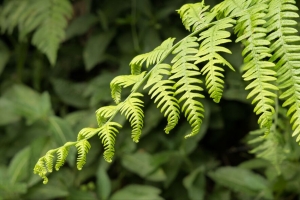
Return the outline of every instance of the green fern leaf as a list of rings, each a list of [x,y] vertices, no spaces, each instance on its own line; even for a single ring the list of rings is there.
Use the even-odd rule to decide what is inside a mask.
[[[251,98],[254,97],[252,104],[256,103],[254,110],[255,114],[260,115],[258,122],[261,128],[265,128],[266,134],[269,132],[272,124],[272,117],[275,111],[274,106],[274,98],[277,97],[273,90],[279,90],[272,82],[276,81],[274,68],[275,64],[264,59],[271,56],[269,46],[270,42],[266,39],[266,34],[267,30],[261,26],[267,22],[264,19],[265,15],[264,11],[268,9],[268,5],[264,3],[260,3],[246,10],[241,10],[242,14],[238,19],[235,30],[238,34],[237,42],[243,40],[246,47],[244,49],[242,53],[244,57],[244,65],[242,69],[245,72],[243,76],[245,81],[252,81],[246,88],[246,90],[253,90],[248,94],[247,98]]]
[[[44,159],[47,169],[47,171],[51,173],[53,170],[53,160],[54,156],[52,154],[53,150],[49,150],[51,151],[48,151],[44,157]]]
[[[293,4],[297,3],[294,1],[276,0],[270,2],[269,8],[269,12],[266,17],[270,20],[265,24],[269,34],[267,38],[271,43],[270,48],[273,55],[270,59],[271,63],[275,61],[276,65],[277,74],[279,87],[283,92],[279,97],[287,100],[283,103],[283,107],[290,106],[290,107],[286,115],[291,116],[291,124],[293,124],[293,132],[292,136],[298,135],[296,141],[299,142],[300,140],[300,85],[299,76],[300,60],[299,62],[300,45],[295,43],[300,42],[300,37],[296,35],[298,31],[292,27],[298,24],[297,22],[291,18],[298,18],[299,16],[295,11],[299,9]]]
[[[214,7],[214,10],[220,11],[224,13],[225,16],[230,17],[240,17],[251,5],[254,6],[260,6],[259,2],[256,0],[245,0],[241,1],[235,0],[225,0],[223,1]],[[255,5],[256,4],[258,5]]]
[[[77,169],[80,170],[81,170],[83,166],[86,162],[86,157],[88,152],[91,147],[90,143],[87,140],[83,139],[83,140],[78,141],[75,145],[78,151],[77,165]]]
[[[198,58],[194,55],[198,53],[198,50],[194,48],[199,46],[197,42],[194,42],[198,39],[194,37],[188,37],[182,41],[178,47],[173,51],[173,54],[177,54],[171,62],[174,63],[171,71],[172,75],[170,78],[171,80],[180,79],[174,84],[174,88],[176,88],[175,95],[183,94],[179,99],[179,103],[184,102],[182,106],[182,111],[187,119],[189,123],[192,127],[192,132],[184,137],[186,138],[194,135],[198,133],[200,129],[202,123],[204,108],[202,103],[197,99],[205,97],[199,93],[203,90],[199,85],[203,82],[198,78],[194,77],[200,75],[199,70],[197,66],[188,62],[193,62]]]
[[[170,80],[162,80],[164,75],[168,76],[171,75],[171,66],[167,64],[160,64],[152,71],[147,83],[144,88],[144,89],[149,87],[153,85],[149,92],[149,95],[151,95],[151,99],[155,98],[154,103],[158,103],[157,108],[161,107],[161,111],[167,119],[168,123],[166,127],[165,126],[165,131],[167,134],[177,125],[180,115],[180,107],[178,101],[174,96],[174,89],[173,84],[174,86],[175,82]]]
[[[57,153],[57,159],[56,163],[55,168],[57,171],[59,170],[61,166],[63,166],[65,162],[69,152],[69,147],[65,146],[61,146],[63,147],[58,148]]]
[[[222,96],[224,86],[224,82],[221,78],[225,76],[221,72],[225,70],[215,64],[219,64],[227,66],[234,71],[234,69],[229,62],[228,62],[217,52],[223,52],[231,54],[230,50],[219,45],[230,42],[232,41],[228,39],[230,36],[230,32],[224,30],[227,28],[232,27],[235,21],[229,18],[223,20],[219,20],[216,24],[205,31],[201,32],[199,40],[202,41],[199,50],[198,54],[195,56],[199,56],[195,63],[195,64],[203,62],[208,62],[200,71],[205,75],[206,73],[206,86],[211,98],[217,103],[219,102]]]
[[[144,96],[140,93],[132,93],[130,98],[125,101],[121,103],[120,108],[121,114],[125,114],[126,118],[128,119],[131,124],[132,129],[132,138],[134,142],[138,143],[142,131],[144,114],[142,108],[140,107],[143,107],[143,101],[138,98]]]
[[[68,23],[68,19],[66,19],[72,15],[72,6],[68,0],[26,0],[22,1],[16,0],[11,0],[4,5],[3,12],[0,17],[1,18],[0,23],[2,31],[6,31],[11,32],[17,25],[19,28],[20,38],[23,38],[31,32],[34,31],[32,40],[32,44],[34,45],[47,56],[51,64],[54,65],[56,61],[57,56],[57,52],[60,44],[65,37],[65,29]]]
[[[132,85],[139,85],[140,81],[142,81],[146,73],[147,72],[142,72],[141,74],[137,75],[124,75],[118,76],[113,79],[110,84],[111,92],[112,97],[116,104],[119,104],[121,100],[121,91],[122,87],[125,88]],[[133,86],[132,90],[134,90],[136,88]]]
[[[204,5],[204,1],[203,1],[199,3],[187,4],[185,4],[178,10],[177,11],[179,14],[182,20],[182,22],[186,29],[193,32],[206,26],[212,21],[215,16],[215,14],[207,11],[208,10],[210,6],[206,6]]]
[[[36,164],[34,168],[34,174],[38,174],[40,177],[44,179],[43,182],[43,184],[47,184],[48,180],[47,176],[46,178],[47,170],[47,169],[45,165],[44,157],[41,157]]]
[[[104,146],[105,151],[104,152],[104,158],[108,163],[112,162],[112,158],[114,155],[114,148],[116,133],[117,135],[118,131],[116,127],[120,128],[123,127],[119,124],[115,122],[108,122],[101,127],[100,126],[100,130],[99,135],[101,140],[102,138],[102,143]]]
[[[139,55],[133,58],[131,62],[130,61],[130,66],[136,65],[138,66],[142,66],[142,65],[146,60],[146,66],[147,68],[151,65],[155,64],[159,62],[167,55],[169,50],[172,48],[175,38],[169,38],[164,41],[163,41],[161,45],[157,47],[152,51],[144,54]]]

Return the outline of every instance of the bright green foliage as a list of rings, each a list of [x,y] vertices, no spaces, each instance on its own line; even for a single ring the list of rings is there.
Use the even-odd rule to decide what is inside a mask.
[[[116,127],[120,128],[123,127],[119,124],[115,122],[107,122],[106,124],[101,127],[100,128],[99,135],[102,140],[102,142],[104,146],[105,151],[104,152],[104,159],[108,162],[112,162],[112,158],[114,155],[114,148],[116,133],[117,135],[118,131]]]
[[[270,2],[269,8],[270,7],[268,15],[266,17],[270,19],[266,25],[265,25],[269,34],[267,38],[272,44],[270,47],[272,55],[269,62],[275,62],[276,66],[279,88],[284,91],[279,97],[287,100],[283,103],[283,107],[290,106],[287,115],[291,116],[291,121],[294,131],[293,136],[299,135],[296,140],[299,143],[300,139],[299,133],[300,133],[300,85],[299,73],[300,63],[299,59],[300,45],[294,43],[300,41],[300,37],[296,35],[298,31],[292,27],[298,24],[293,18],[297,18],[300,16],[294,12],[299,9],[294,5],[295,1],[278,0]]]
[[[266,10],[269,6],[263,2],[259,2],[247,10],[241,10],[241,7],[232,6],[233,2],[229,0],[224,2],[227,15],[231,15],[236,13],[240,13],[234,30],[238,37],[236,42],[243,41],[245,47],[242,53],[245,64],[241,70],[245,71],[243,77],[245,81],[252,81],[246,88],[246,90],[253,90],[248,94],[247,98],[251,98],[254,97],[252,104],[256,104],[254,111],[257,115],[260,115],[258,122],[261,128],[265,128],[267,133],[269,132],[272,124],[272,116],[275,111],[273,106],[276,95],[273,91],[278,89],[273,82],[276,81],[274,68],[275,64],[264,59],[271,56],[269,47],[270,43],[266,38],[267,32],[266,28],[262,27],[266,22],[264,19]],[[243,8],[249,6],[249,1],[243,5]]]
[[[218,21],[217,23],[205,31],[201,32],[199,40],[202,42],[200,46],[199,51],[196,56],[199,57],[195,63],[208,62],[200,71],[205,75],[206,73],[206,86],[211,98],[218,104],[222,96],[224,86],[224,82],[221,78],[225,76],[221,73],[225,70],[215,64],[228,66],[230,69],[234,70],[230,63],[225,60],[218,52],[223,52],[231,54],[230,50],[224,47],[220,46],[221,45],[232,41],[228,39],[230,36],[230,32],[226,31],[225,29],[233,26],[233,24],[235,21],[230,18],[226,18],[228,19]]]
[[[96,113],[99,128],[84,128],[79,133],[76,142],[70,142],[59,148],[50,151],[38,161],[34,171],[46,180],[46,172],[51,172],[54,152],[58,156],[56,165],[57,169],[64,164],[70,146],[76,146],[78,151],[77,166],[80,170],[85,163],[87,154],[91,146],[87,140],[98,133],[104,147],[104,159],[111,163],[115,152],[115,141],[121,124],[112,121],[118,112],[125,115],[131,125],[133,142],[138,142],[142,133],[144,118],[142,94],[139,90],[149,89],[149,94],[168,122],[164,132],[169,133],[178,123],[181,114],[185,116],[192,130],[185,138],[199,134],[205,111],[202,101],[205,92],[201,84],[204,77],[208,95],[218,104],[221,100],[225,86],[224,79],[226,69],[235,70],[222,54],[232,54],[227,45],[231,42],[231,30],[237,37],[236,42],[241,42],[243,47],[242,53],[244,64],[240,69],[243,73],[242,77],[248,84],[245,89],[250,90],[247,98],[252,98],[252,104],[255,104],[254,111],[258,116],[259,131],[254,133],[259,136],[249,142],[254,145],[252,153],[271,162],[278,170],[283,161],[287,159],[284,145],[281,141],[282,135],[288,132],[282,125],[285,121],[279,110],[281,109],[277,95],[283,92],[279,97],[285,99],[283,107],[290,106],[287,114],[291,116],[294,131],[293,135],[298,135],[300,131],[300,104],[299,61],[298,56],[300,49],[295,43],[300,41],[300,37],[295,35],[297,31],[293,27],[297,22],[290,19],[298,17],[295,11],[294,0],[248,0],[244,1],[226,0],[211,9],[202,2],[194,4],[183,5],[178,11],[185,27],[191,33],[174,44],[175,38],[168,38],[152,51],[134,57],[130,63],[131,75],[123,75],[115,77],[110,83],[111,95],[116,104],[99,108]],[[263,183],[260,188],[254,188],[250,191],[246,189],[251,195],[257,191],[269,189],[263,178],[260,177],[251,181]],[[121,90],[127,87],[131,87],[131,92],[128,97],[123,100]],[[151,177],[152,168],[145,173],[139,174],[154,181],[156,176]],[[123,159],[124,165],[132,167],[130,163],[133,159],[129,156]],[[247,177],[252,175],[248,170],[237,170]],[[273,198],[269,191],[261,195],[269,199]],[[204,186],[204,178],[203,173],[198,181]],[[151,163],[147,154],[139,156]],[[219,181],[221,185],[233,180]],[[150,71],[143,71],[143,63]],[[195,172],[195,176],[201,172],[200,168]],[[254,184],[245,184],[246,188]],[[283,91],[279,91],[276,84]],[[193,180],[198,178],[192,176]],[[193,192],[189,191],[191,197]],[[296,141],[300,140],[299,135]]]
[[[124,114],[131,124],[132,130],[132,138],[135,143],[139,142],[139,139],[142,132],[143,122],[143,118],[144,116],[143,111],[141,107],[143,107],[143,101],[138,98],[144,96],[140,93],[132,93],[132,94],[129,99],[128,99],[122,103],[121,102],[120,108],[121,106],[120,110],[121,114]]]
[[[183,104],[181,110],[184,114],[190,124],[193,128],[191,133],[184,137],[189,137],[194,135],[198,133],[202,122],[203,114],[204,111],[203,104],[197,99],[205,97],[200,93],[203,89],[199,86],[202,82],[201,79],[194,77],[200,75],[198,67],[194,64],[189,62],[193,62],[198,58],[194,55],[199,51],[195,48],[199,46],[197,42],[194,42],[198,39],[195,37],[191,37],[182,41],[178,47],[173,51],[173,54],[177,54],[171,62],[174,63],[171,70],[172,76],[169,78],[172,80],[176,79],[174,86],[175,90],[175,95],[182,94],[178,101]]]
[[[42,52],[47,56],[52,66],[56,63],[57,56],[57,52],[60,44],[65,37],[65,29],[67,25],[68,19],[72,14],[72,6],[68,0],[22,0],[24,1],[16,0],[9,0],[4,6],[1,12],[0,17],[0,26],[2,32],[8,31],[10,34],[14,28],[18,27],[20,37],[23,41],[29,33],[34,32],[32,39],[32,44],[34,45]]]
[[[61,146],[63,147],[60,147],[57,151],[57,160],[55,165],[55,169],[58,171],[60,168],[65,162],[69,152],[69,147]]]
[[[86,156],[88,152],[91,147],[90,143],[85,139],[78,141],[75,145],[78,151],[77,164],[77,169],[80,170],[81,170],[83,166],[86,162]]]
[[[164,113],[164,116],[167,117],[168,123],[164,131],[168,134],[177,124],[180,116],[180,109],[178,101],[174,96],[175,95],[174,90],[175,90],[173,86],[175,82],[171,80],[163,80],[164,76],[170,76],[171,74],[171,66],[167,64],[160,64],[152,71],[147,83],[144,88],[147,88],[153,85],[149,92],[149,95],[151,95],[151,99],[155,97],[154,103],[158,103],[157,107],[161,107],[161,112]]]

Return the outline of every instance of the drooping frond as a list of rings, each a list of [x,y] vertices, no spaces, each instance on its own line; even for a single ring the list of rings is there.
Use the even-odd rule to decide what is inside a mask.
[[[161,61],[161,59],[165,57],[165,55],[167,55],[169,50],[172,48],[175,38],[169,38],[164,41],[163,41],[161,45],[157,47],[152,51],[144,54],[139,55],[133,58],[131,62],[130,63],[131,66],[135,65],[142,66],[142,65],[146,60],[146,66],[147,68],[151,65],[155,64]]]
[[[138,98],[144,96],[140,93],[133,93],[130,98],[125,101],[121,103],[120,108],[121,114],[125,114],[125,116],[129,121],[131,123],[132,131],[132,138],[134,142],[138,143],[141,133],[143,125],[143,121],[144,115],[143,111],[141,107],[143,107],[144,102]]]
[[[203,89],[199,85],[203,82],[197,76],[201,75],[198,68],[195,64],[189,62],[194,62],[197,58],[195,55],[199,52],[195,47],[199,46],[197,42],[194,42],[198,39],[195,37],[188,37],[183,40],[180,44],[172,53],[176,55],[171,62],[174,63],[171,70],[172,76],[169,78],[172,80],[179,79],[174,85],[175,91],[175,95],[182,95],[179,99],[179,103],[183,103],[182,107],[182,111],[187,119],[189,123],[192,127],[192,132],[184,137],[186,138],[194,135],[198,133],[200,129],[202,122],[204,108],[202,104],[198,99],[205,97],[200,93]]]
[[[106,122],[101,128],[100,126],[100,130],[99,135],[101,140],[102,138],[102,143],[104,146],[104,159],[108,162],[112,162],[112,157],[114,156],[114,152],[115,138],[118,131],[116,127],[120,128],[122,127],[119,123],[113,122]]]
[[[91,147],[90,143],[86,140],[85,139],[78,141],[75,145],[77,149],[78,153],[77,162],[77,169],[80,170],[81,170],[83,166],[86,162],[86,157],[88,152]]]
[[[200,33],[200,37],[199,39],[201,42],[200,46],[199,51],[196,56],[200,57],[196,60],[195,64],[203,62],[208,62],[200,71],[206,76],[206,86],[211,98],[217,103],[219,102],[222,96],[224,85],[224,81],[221,79],[225,76],[221,73],[225,70],[219,65],[223,65],[227,66],[234,71],[234,69],[229,62],[226,61],[218,52],[223,52],[231,54],[230,50],[220,45],[227,43],[232,41],[228,39],[230,36],[230,32],[226,31],[225,29],[233,26],[233,24],[235,21],[229,18],[225,18],[224,20],[220,20],[214,25],[207,30]]]
[[[43,184],[47,184],[48,180],[47,176],[46,178],[47,170],[47,169],[45,165],[44,157],[41,157],[37,162],[34,168],[34,174],[38,174],[42,179],[43,177]]]
[[[244,41],[245,47],[242,53],[245,63],[242,69],[245,72],[243,76],[245,81],[252,81],[246,88],[246,90],[252,89],[246,98],[250,98],[254,97],[252,104],[256,104],[254,111],[257,115],[260,115],[258,122],[261,128],[265,128],[266,133],[268,133],[272,124],[272,116],[274,112],[274,99],[277,95],[273,91],[278,89],[272,82],[276,81],[274,67],[274,63],[264,60],[271,56],[269,46],[270,42],[266,39],[267,30],[263,26],[266,22],[264,19],[268,5],[264,3],[259,3],[242,12],[244,13],[238,18],[238,21],[234,31],[238,33],[237,41]]]
[[[192,4],[186,4],[184,5],[178,10],[177,11],[179,14],[182,20],[182,22],[186,29],[193,32],[208,25],[213,19],[215,16],[215,14],[208,11],[206,10],[208,10],[210,6],[206,6],[204,5],[204,1],[201,2]]]
[[[69,147],[65,146],[60,147],[57,151],[57,159],[56,163],[55,168],[57,171],[59,170],[61,166],[63,166],[65,162],[69,152]]]
[[[167,134],[177,125],[180,115],[180,107],[178,101],[174,96],[174,90],[175,90],[173,86],[175,82],[171,80],[163,80],[163,76],[170,76],[171,74],[171,66],[167,64],[160,64],[152,71],[147,83],[144,88],[152,87],[149,92],[150,95],[152,100],[155,97],[154,103],[158,103],[157,108],[161,107],[161,112],[164,113],[164,116],[167,117],[168,123],[166,127],[165,126],[165,131]]]
[[[24,1],[16,0],[10,0],[5,4],[0,16],[0,24],[2,31],[7,31],[11,32],[18,25],[20,37],[23,38],[29,33],[34,32],[32,40],[32,44],[34,45],[47,56],[51,64],[54,65],[56,61],[57,56],[57,52],[60,44],[65,37],[65,29],[67,25],[68,21],[68,17],[72,16],[72,7],[71,3],[67,0],[22,0]]]
[[[105,123],[106,123],[107,119],[111,117],[114,113],[115,111],[116,113],[117,106],[106,106],[99,108],[96,112],[96,116],[98,124],[99,128],[100,127]]]
[[[265,25],[269,33],[267,38],[271,43],[270,49],[273,54],[269,61],[276,63],[276,67],[279,87],[284,92],[279,97],[287,100],[283,103],[283,107],[290,106],[290,107],[286,115],[291,116],[291,124],[293,124],[293,129],[294,131],[292,136],[298,135],[296,141],[299,142],[300,140],[300,82],[299,74],[300,64],[299,56],[300,52],[300,46],[298,42],[300,41],[300,37],[296,35],[298,31],[293,27],[298,24],[293,18],[297,18],[300,16],[295,12],[299,9],[294,5],[296,2],[292,0],[287,1],[285,0],[275,0],[270,2],[268,15],[266,17],[268,20],[267,24]]]
[[[146,72],[142,72],[141,74],[135,75],[124,75],[118,76],[113,79],[110,84],[111,92],[112,97],[116,104],[120,103],[121,99],[121,91],[122,87],[125,88],[132,85],[137,84],[142,80],[145,75]]]

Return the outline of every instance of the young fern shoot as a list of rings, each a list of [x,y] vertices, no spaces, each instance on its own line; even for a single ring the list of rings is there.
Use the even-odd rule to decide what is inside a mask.
[[[48,151],[45,156],[39,159],[33,171],[38,174],[47,182],[46,174],[52,171],[54,154],[58,155],[55,167],[57,171],[64,163],[68,155],[69,147],[74,146],[78,149],[77,169],[81,169],[85,163],[87,154],[91,147],[88,139],[98,134],[104,147],[104,159],[111,163],[115,152],[114,144],[121,125],[113,121],[115,116],[119,112],[124,115],[131,125],[132,129],[132,138],[134,142],[139,142],[142,132],[144,119],[142,93],[138,90],[149,89],[149,94],[167,120],[166,134],[175,128],[178,123],[181,114],[186,118],[192,129],[186,137],[191,137],[199,132],[204,115],[205,109],[201,101],[204,97],[204,87],[206,87],[209,96],[217,103],[221,100],[224,88],[224,75],[225,67],[234,70],[232,65],[221,55],[224,53],[231,54],[230,50],[223,45],[231,42],[230,38],[231,33],[228,29],[232,27],[237,37],[236,42],[242,42],[244,48],[242,54],[245,63],[241,68],[244,80],[250,82],[245,89],[250,91],[247,98],[253,98],[252,102],[255,106],[254,111],[259,116],[258,123],[261,129],[258,133],[264,132],[266,136],[270,134],[279,134],[279,132],[271,129],[271,127],[277,127],[278,120],[273,120],[279,106],[275,107],[274,103],[277,98],[277,86],[276,81],[283,92],[279,97],[286,99],[282,106],[290,106],[288,113],[291,117],[294,131],[293,135],[299,135],[300,131],[300,90],[299,71],[300,63],[296,53],[300,52],[300,46],[294,44],[300,37],[295,35],[298,31],[291,26],[297,24],[292,18],[298,17],[294,0],[247,0],[243,1],[225,0],[211,9],[202,2],[193,4],[185,4],[178,11],[185,27],[191,33],[174,44],[175,38],[168,38],[159,46],[152,51],[137,56],[130,61],[131,75],[124,75],[115,77],[110,84],[112,97],[116,105],[107,106],[97,109],[96,114],[99,128],[84,128],[79,132],[77,141],[67,143],[61,147]],[[264,138],[263,147],[256,148],[255,152],[276,144],[276,136],[272,135]],[[121,89],[127,87],[131,87],[131,94],[122,101]],[[169,64],[164,60],[169,56],[173,57]],[[205,76],[205,86],[201,80],[201,76]],[[272,154],[258,154],[264,157]],[[281,158],[274,161],[277,165]],[[149,70],[143,72],[143,67]]]

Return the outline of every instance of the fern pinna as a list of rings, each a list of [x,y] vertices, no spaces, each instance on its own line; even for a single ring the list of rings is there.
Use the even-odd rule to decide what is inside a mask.
[[[185,4],[178,10],[184,26],[191,33],[179,41],[175,43],[175,38],[168,38],[159,46],[152,51],[137,56],[130,61],[131,74],[119,76],[113,79],[110,85],[112,97],[116,105],[107,106],[97,109],[96,114],[99,128],[84,128],[79,132],[77,141],[67,143],[63,146],[47,152],[45,156],[39,159],[33,171],[40,175],[47,182],[46,174],[52,171],[53,160],[55,155],[57,156],[55,168],[58,170],[65,162],[70,147],[75,146],[78,151],[77,168],[81,169],[85,163],[87,154],[91,146],[87,140],[98,133],[104,147],[104,157],[106,161],[111,162],[115,151],[114,146],[116,138],[120,131],[121,125],[113,121],[118,112],[125,115],[132,128],[132,138],[134,142],[139,142],[142,132],[144,118],[142,94],[141,90],[149,89],[149,94],[167,120],[166,134],[175,128],[182,114],[191,126],[191,132],[186,137],[193,136],[199,132],[204,115],[205,109],[201,100],[206,92],[217,103],[221,100],[224,88],[225,69],[235,70],[232,65],[222,55],[232,53],[225,45],[231,42],[231,31],[237,36],[236,42],[241,42],[243,47],[244,64],[240,69],[242,76],[249,85],[244,89],[249,90],[248,98],[252,98],[252,104],[255,104],[254,111],[258,115],[258,122],[260,129],[253,133],[260,136],[249,143],[255,144],[260,142],[260,146],[254,148],[253,152],[259,156],[270,160],[274,165],[278,165],[285,157],[280,140],[283,130],[280,125],[283,107],[289,107],[287,114],[294,130],[293,136],[300,134],[300,82],[298,77],[300,64],[297,54],[300,50],[300,46],[297,43],[300,39],[294,26],[298,23],[293,19],[298,17],[294,0],[247,0],[243,1],[225,0],[211,9],[202,2],[193,4]],[[131,87],[131,94],[123,100],[121,90],[126,87]],[[282,153],[270,154],[268,148]],[[285,100],[281,108],[278,97]],[[10,27],[16,26],[19,22],[15,21]],[[172,58],[170,62],[165,61],[168,56]],[[259,137],[264,133],[265,137]],[[300,135],[296,140],[300,141]]]

